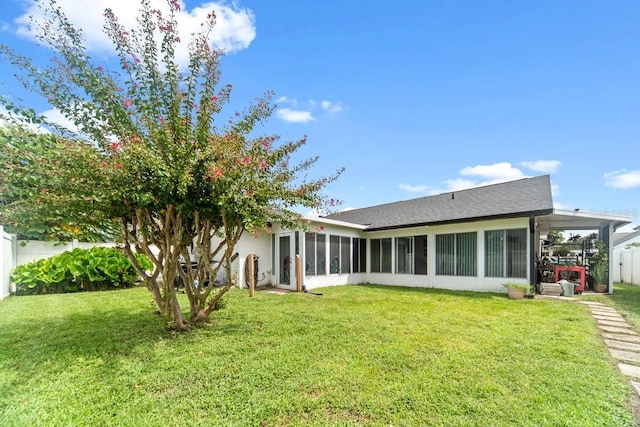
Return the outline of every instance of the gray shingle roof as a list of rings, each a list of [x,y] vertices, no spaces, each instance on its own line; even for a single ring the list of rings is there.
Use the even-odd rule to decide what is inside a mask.
[[[492,218],[522,216],[534,214],[550,214],[553,210],[550,179],[549,175],[544,175],[480,187],[444,193],[437,195],[346,211],[327,216],[327,218],[368,226],[367,231],[408,227],[422,225],[430,225],[454,222],[464,222]]]

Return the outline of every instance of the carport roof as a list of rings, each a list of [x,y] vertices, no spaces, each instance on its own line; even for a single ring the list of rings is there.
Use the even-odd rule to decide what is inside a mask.
[[[564,210],[554,209],[551,214],[542,216],[536,218],[537,226],[541,232],[547,232],[551,230],[597,230],[607,224],[613,223],[614,230],[620,227],[631,223],[634,217],[616,215],[603,212],[588,212],[577,210]]]

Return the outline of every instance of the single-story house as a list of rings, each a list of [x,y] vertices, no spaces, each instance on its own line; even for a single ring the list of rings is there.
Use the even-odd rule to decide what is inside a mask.
[[[596,230],[611,252],[613,232],[618,228],[632,222],[630,217],[553,209],[550,177],[545,175],[474,188],[336,213],[325,217],[306,217],[306,230],[288,230],[273,224],[270,233],[243,237],[236,248],[239,255],[238,286],[247,287],[245,264],[249,252],[258,256],[257,285],[270,284],[279,288],[296,290],[296,279],[307,291],[319,287],[364,283],[477,291],[504,291],[503,284],[507,282],[535,283],[536,265],[542,238],[551,230]],[[612,291],[612,277],[609,277],[609,291]]]

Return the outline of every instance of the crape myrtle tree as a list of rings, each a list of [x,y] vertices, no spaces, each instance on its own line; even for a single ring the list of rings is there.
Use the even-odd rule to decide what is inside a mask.
[[[191,36],[188,65],[182,68],[175,55],[179,38],[176,16],[181,6],[176,0],[168,1],[169,13],[152,9],[149,0],[142,0],[136,28],[124,28],[109,8],[104,12],[106,33],[114,43],[120,65],[116,71],[94,61],[87,53],[81,32],[72,26],[54,0],[39,1],[47,19],[39,25],[39,40],[55,53],[46,68],[3,45],[0,54],[19,69],[16,75],[26,88],[43,96],[78,128],[74,133],[55,128],[52,136],[38,138],[53,146],[51,151],[36,138],[30,147],[24,128],[12,131],[24,143],[5,146],[2,161],[11,163],[12,188],[19,188],[2,208],[4,220],[20,222],[19,205],[36,204],[43,215],[51,214],[79,232],[90,230],[89,224],[116,224],[124,249],[151,292],[160,313],[167,316],[175,328],[182,330],[204,323],[232,284],[230,266],[235,244],[244,232],[257,233],[273,220],[291,228],[302,223],[294,208],[325,209],[334,203],[322,191],[341,174],[341,170],[320,178],[309,178],[307,173],[317,161],[317,157],[293,163],[293,155],[307,141],[280,142],[277,136],[259,136],[255,126],[269,117],[275,108],[271,103],[271,92],[258,99],[243,112],[236,112],[220,123],[215,121],[230,98],[231,86],[220,84],[220,52],[211,46],[210,37],[215,25],[215,11],[210,13],[200,32]],[[224,264],[229,282],[221,288],[195,286],[214,276]],[[183,315],[174,285],[178,276],[184,284],[189,303],[189,315]],[[147,254],[155,266],[152,272],[142,270],[131,250]],[[196,269],[180,269],[180,259],[189,261],[192,246],[200,256]],[[28,109],[7,105],[19,117],[34,118]],[[21,160],[20,151],[32,156]]]
[[[95,186],[98,175],[87,173],[78,173],[77,168],[90,165],[87,159],[79,163],[76,154],[84,153],[84,146],[70,143],[52,134],[25,129],[20,123],[14,121],[11,127],[5,119],[4,128],[0,128],[0,168],[3,172],[0,176],[0,222],[8,232],[18,235],[19,239],[66,241],[77,239],[84,241],[112,241],[118,230],[117,223],[102,212],[88,209],[92,203],[92,199],[77,198],[77,192],[68,191],[71,186]],[[35,112],[30,111],[21,111],[26,114],[21,119],[38,122]]]

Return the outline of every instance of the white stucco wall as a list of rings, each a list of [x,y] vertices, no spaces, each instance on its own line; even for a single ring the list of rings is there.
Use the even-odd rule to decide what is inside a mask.
[[[389,274],[385,273],[368,273],[367,282],[388,285],[424,287],[429,287],[453,290],[460,290],[506,292],[502,283],[511,282],[529,283],[528,278],[517,279],[511,278],[495,278],[485,277],[484,260],[484,232],[488,230],[496,230],[522,228],[528,229],[528,218],[515,218],[498,220],[415,228],[371,233],[366,233],[366,238],[375,238],[396,237],[420,235],[427,235],[428,257],[428,275]],[[473,232],[477,231],[477,276],[472,277],[454,276],[444,276],[435,274],[436,257],[435,236],[439,234]],[[392,271],[395,271],[395,247],[392,246]],[[531,266],[527,264],[527,274],[529,277]],[[531,242],[527,243],[527,253],[528,255]],[[527,230],[527,239],[529,234]]]
[[[367,273],[335,274],[328,273],[323,275],[303,277],[303,285],[309,290],[320,287],[368,283],[396,286],[427,287],[456,290],[505,292],[503,284],[507,282],[529,283],[529,278],[494,278],[484,277],[484,231],[523,228],[527,229],[527,240],[529,236],[528,229],[529,225],[528,218],[516,218],[458,224],[410,228],[366,233],[360,229],[320,222],[310,224],[308,229],[327,235],[327,244],[325,264],[330,266],[329,235],[363,238],[367,239]],[[428,268],[428,275],[386,273],[371,273],[371,252],[369,239],[403,237],[427,234]],[[477,231],[477,276],[471,277],[435,275],[436,260],[435,235],[440,234],[470,232]],[[252,247],[271,253],[271,237],[266,234],[253,241],[247,241],[247,249],[240,250],[241,254],[252,250]],[[304,234],[299,232],[299,249],[304,262]],[[274,226],[272,231],[276,237],[289,231]],[[392,245],[392,271],[395,271],[395,245]],[[531,266],[527,263],[527,276],[531,274]],[[527,243],[527,258],[529,253],[531,242]],[[270,242],[265,247],[265,241]],[[261,261],[265,257],[261,254]]]
[[[257,286],[268,285],[272,284],[271,240],[271,235],[265,232],[261,232],[255,236],[245,232],[236,246],[236,251],[240,255],[232,268],[236,268],[237,276],[237,286],[241,288],[246,288],[245,265],[247,261],[247,257],[252,253],[258,257],[258,279]]]

